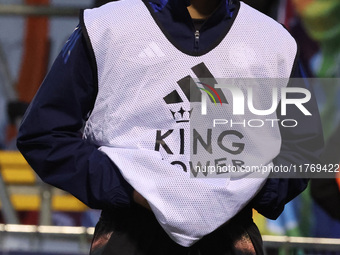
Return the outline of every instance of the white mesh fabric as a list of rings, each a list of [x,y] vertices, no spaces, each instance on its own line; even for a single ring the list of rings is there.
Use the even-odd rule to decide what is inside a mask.
[[[172,239],[183,246],[189,246],[217,228],[232,217],[240,210],[252,195],[248,192],[253,189],[258,190],[261,186],[264,179],[249,178],[245,181],[241,182],[236,179],[223,178],[213,179],[190,178],[188,173],[184,172],[162,159],[160,153],[136,149],[126,149],[107,147],[101,147],[101,150],[107,154],[123,171],[123,174],[127,181],[147,199],[151,207],[159,222]],[[127,171],[127,169],[133,169],[133,171]]]
[[[242,3],[239,12],[231,29],[222,42],[207,54],[195,58],[183,53],[171,44],[156,24],[142,2],[138,0],[123,0],[106,5],[101,8],[85,11],[84,20],[96,58],[98,73],[98,93],[94,109],[85,127],[85,138],[100,146],[100,150],[107,154],[119,168],[126,180],[148,200],[158,221],[173,240],[184,246],[189,246],[227,221],[240,211],[259,190],[267,177],[253,179],[251,173],[240,176],[227,175],[220,179],[190,178],[189,171],[185,173],[180,165],[171,163],[180,161],[190,170],[189,162],[196,159],[191,152],[190,135],[195,127],[203,135],[212,119],[206,121],[207,126],[194,122],[199,119],[196,109],[192,112],[191,121],[178,123],[173,118],[181,118],[180,109],[184,110],[183,118],[188,118],[190,109],[195,105],[190,103],[176,82],[187,76],[196,77],[191,68],[203,62],[216,78],[289,78],[296,53],[296,44],[289,34],[276,22]],[[272,165],[271,160],[279,153],[281,140],[278,127],[255,129],[236,127],[237,131],[243,134],[242,143],[246,144],[244,151],[236,158],[249,164],[264,165]],[[265,109],[272,102],[264,100],[267,96],[267,87],[254,88],[255,107]],[[233,116],[228,105],[216,109],[227,118],[232,118],[239,122],[244,118],[254,118],[248,111],[242,118]],[[183,102],[166,104],[163,98],[176,90]],[[214,128],[213,140],[217,140],[217,135],[224,131],[225,127]],[[157,137],[163,137],[168,149],[156,142]],[[231,94],[225,91],[228,101],[232,102]],[[227,138],[226,143],[232,143],[234,138]],[[264,117],[277,118],[275,113]],[[216,151],[213,156],[218,156],[220,152]]]

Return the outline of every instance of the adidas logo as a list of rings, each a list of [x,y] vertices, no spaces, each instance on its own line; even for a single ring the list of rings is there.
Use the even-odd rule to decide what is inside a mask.
[[[159,47],[155,42],[151,42],[148,46],[148,47],[141,51],[138,56],[140,58],[151,58],[160,57],[164,57],[165,55]]]
[[[203,109],[205,112],[202,111],[204,115],[206,114],[206,103],[207,99],[206,94],[202,94],[202,91],[210,96],[210,101],[216,104],[215,96],[222,106],[222,103],[229,104],[225,96],[220,88],[214,88],[217,82],[205,64],[203,62],[199,64],[191,68],[191,69],[200,81],[196,83],[193,78],[189,75],[177,81],[178,86],[182,91],[186,98],[190,102],[201,102],[204,107]],[[167,105],[173,105],[170,111],[174,120],[178,123],[185,122],[189,122],[191,115],[193,109],[183,109],[181,106],[180,110],[176,109],[176,104],[184,102],[184,99],[180,95],[177,90],[173,90],[173,91],[164,97],[163,99]],[[203,88],[199,87],[197,83],[201,85]],[[205,81],[210,81],[210,85]]]

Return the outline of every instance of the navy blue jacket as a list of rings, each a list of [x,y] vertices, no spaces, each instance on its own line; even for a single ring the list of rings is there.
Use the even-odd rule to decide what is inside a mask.
[[[90,207],[100,209],[127,206],[131,204],[132,187],[124,180],[115,164],[104,154],[97,150],[97,146],[82,139],[81,130],[93,107],[97,91],[96,65],[93,59],[93,52],[89,44],[86,31],[81,22],[71,36],[58,56],[26,113],[19,131],[17,146],[32,167],[45,182],[67,191],[72,194]],[[186,8],[188,2],[181,0],[144,0],[145,4],[166,33],[176,39],[176,43],[180,49],[193,55],[199,55],[212,49],[226,27],[230,26],[232,18],[239,8],[239,2],[221,1],[219,7],[200,29],[200,39],[195,38],[195,30],[194,25]],[[322,132],[315,97],[304,106],[312,113],[312,117],[301,116],[296,110],[288,111],[286,119],[300,119],[298,128],[281,129],[282,147],[279,155],[273,160],[274,164],[281,165],[312,163],[319,163],[318,158],[323,146]],[[253,207],[265,216],[272,219],[278,218],[283,209],[285,204],[304,190],[307,185],[308,179],[293,179],[269,178],[263,188],[251,202]],[[293,69],[292,76],[297,77],[301,75],[298,63]]]

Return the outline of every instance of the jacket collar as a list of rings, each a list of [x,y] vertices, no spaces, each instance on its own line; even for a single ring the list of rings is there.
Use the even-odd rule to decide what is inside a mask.
[[[187,6],[190,5],[190,0],[149,0],[148,2],[150,3],[156,13],[157,12],[161,11],[164,7],[169,7],[173,15],[178,17],[178,18],[182,17],[187,20]],[[221,0],[221,1],[218,7],[211,17],[211,20],[209,17],[209,23],[211,22],[213,23],[211,24],[220,22],[223,18],[227,17],[231,18],[232,14],[233,5],[231,0]]]

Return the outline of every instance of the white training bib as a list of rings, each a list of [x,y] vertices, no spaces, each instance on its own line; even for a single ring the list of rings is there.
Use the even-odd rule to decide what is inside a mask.
[[[243,110],[239,108],[233,90],[245,95],[245,103],[251,95],[253,107],[257,109],[269,109],[272,104],[272,87],[285,88],[292,69],[297,50],[295,41],[283,27],[270,18],[242,3],[232,26],[221,42],[209,52],[201,56],[191,56],[180,51],[163,33],[142,1],[138,0],[123,0],[107,4],[105,7],[84,11],[84,22],[94,52],[98,74],[98,93],[94,108],[85,126],[84,137],[99,146],[101,151],[107,154],[118,167],[126,180],[147,199],[159,223],[174,241],[183,246],[190,246],[205,235],[210,233],[237,214],[256,194],[264,184],[269,172],[258,178],[251,172],[226,172],[209,179],[202,166],[232,166],[239,170],[240,165],[265,167],[272,166],[272,160],[280,152],[281,140],[279,126],[272,120],[277,119],[275,110],[263,116],[254,114],[255,110],[248,109],[247,104]],[[220,105],[207,101],[208,114],[202,115],[201,102],[198,98],[208,86],[204,84],[204,78],[209,78],[222,83],[227,79],[235,79],[231,87],[217,89],[218,94],[226,99]],[[251,86],[244,82],[238,82],[237,78],[251,79],[266,78],[282,78],[275,84],[258,84]],[[213,125],[217,115],[228,121],[228,125]],[[256,128],[260,123],[266,123],[262,128]],[[215,90],[219,85],[210,84]]]

